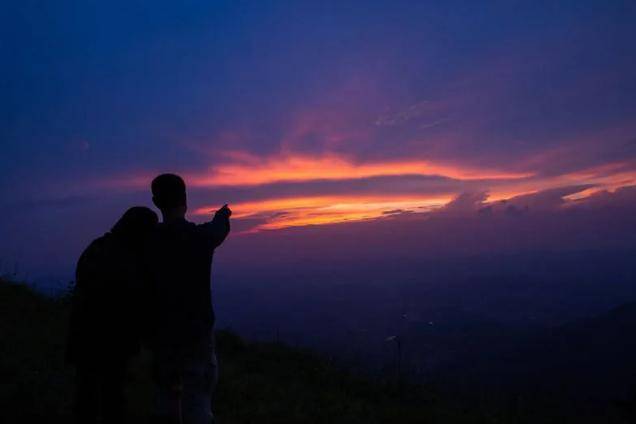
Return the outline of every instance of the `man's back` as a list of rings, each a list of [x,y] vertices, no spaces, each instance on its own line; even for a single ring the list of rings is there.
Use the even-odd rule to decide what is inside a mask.
[[[163,221],[156,229],[153,242],[148,250],[153,284],[153,294],[152,299],[154,328],[150,328],[153,347],[154,376],[157,387],[156,420],[163,422],[181,422],[189,424],[210,423],[213,419],[211,407],[213,392],[216,385],[217,367],[212,330],[214,319],[211,301],[210,278],[213,250],[223,242],[229,232],[231,211],[226,204],[216,212],[212,221],[199,226],[186,221],[187,203],[186,185],[182,178],[174,174],[160,174],[152,182],[153,203],[161,210]]]
[[[158,225],[152,248],[152,264],[154,288],[154,342],[161,344],[179,345],[193,342],[211,331],[214,323],[214,315],[211,300],[210,280],[212,260],[214,249],[223,242],[229,231],[229,218],[217,216],[207,224],[197,225],[182,218]]]

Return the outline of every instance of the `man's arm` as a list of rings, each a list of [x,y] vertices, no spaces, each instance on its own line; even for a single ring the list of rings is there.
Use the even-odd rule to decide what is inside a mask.
[[[216,212],[212,220],[206,223],[199,225],[199,227],[210,246],[213,249],[220,245],[226,238],[230,231],[230,217],[232,213],[227,204],[216,211]]]

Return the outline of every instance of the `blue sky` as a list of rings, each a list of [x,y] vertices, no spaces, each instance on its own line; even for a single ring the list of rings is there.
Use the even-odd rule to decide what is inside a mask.
[[[2,225],[1,256],[37,274],[68,270],[85,243],[110,227],[127,206],[149,203],[148,184],[154,174],[166,171],[181,172],[191,185],[191,219],[204,220],[206,211],[230,201],[237,212],[237,238],[246,244],[254,237],[278,237],[286,228],[316,224],[321,230],[346,232],[352,221],[376,221],[400,215],[448,212],[460,196],[471,195],[480,208],[496,207],[497,202],[558,191],[556,208],[580,207],[615,193],[636,184],[636,55],[636,7],[630,2],[594,1],[392,2],[33,2],[9,3],[3,25],[0,133],[2,143],[0,192],[7,216]]]

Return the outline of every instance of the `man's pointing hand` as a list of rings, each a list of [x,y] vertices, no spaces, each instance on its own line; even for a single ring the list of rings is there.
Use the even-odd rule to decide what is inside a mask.
[[[229,209],[228,204],[224,204],[220,209],[216,211],[216,215],[218,215],[225,218],[229,218],[231,216],[232,212],[230,208]]]

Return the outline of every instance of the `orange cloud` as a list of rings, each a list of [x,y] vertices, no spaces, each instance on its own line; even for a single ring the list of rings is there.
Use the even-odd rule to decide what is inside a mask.
[[[244,152],[232,152],[227,155],[227,161],[214,167],[211,172],[186,175],[187,185],[197,187],[214,187],[253,186],[252,190],[258,190],[257,186],[280,182],[290,183],[323,180],[340,181],[386,176],[415,175],[433,175],[442,176],[455,180],[458,184],[449,183],[441,194],[403,194],[396,185],[396,193],[379,191],[374,194],[360,194],[334,195],[328,192],[309,196],[288,197],[272,196],[263,200],[239,202],[231,205],[236,219],[254,219],[262,221],[253,231],[298,226],[328,224],[381,218],[396,210],[408,212],[425,212],[447,205],[467,187],[488,193],[484,203],[490,203],[561,187],[581,186],[581,190],[563,197],[566,205],[603,191],[614,191],[619,188],[636,185],[636,170],[631,162],[615,162],[559,175],[542,176],[532,173],[517,173],[445,164],[421,160],[406,160],[379,162],[356,162],[336,154],[326,154],[315,156],[296,154],[282,154],[263,158]],[[147,187],[152,177],[136,174],[125,178],[117,178],[100,182],[100,187],[125,189]],[[208,215],[213,208],[205,206],[195,210],[196,215]],[[470,186],[461,182],[472,181]]]
[[[461,167],[453,165],[421,160],[409,160],[361,163],[357,163],[335,154],[326,154],[319,156],[292,154],[284,154],[262,158],[242,152],[235,152],[230,155],[231,161],[217,165],[207,174],[189,176],[190,184],[197,186],[217,186],[259,185],[285,181],[336,180],[405,175],[434,175],[463,180],[521,179],[533,176],[529,173],[517,173],[470,167]]]
[[[534,178],[506,183],[490,190],[487,203],[508,199],[522,195],[535,193],[545,190],[562,187],[581,185],[588,185],[592,187],[564,197],[565,200],[580,200],[601,191],[608,191],[612,192],[619,188],[636,185],[636,171],[630,170],[630,163],[617,162],[550,177]]]
[[[517,173],[442,164],[428,161],[409,160],[368,163],[358,163],[334,154],[316,156],[284,154],[262,158],[243,152],[235,152],[229,155],[230,161],[219,165],[209,174],[194,175],[188,178],[189,184],[202,187],[215,186],[247,186],[264,185],[279,182],[297,182],[321,180],[346,180],[385,176],[414,175],[438,175],[461,181],[481,181],[480,185],[488,194],[485,204],[561,187],[588,186],[580,191],[564,197],[565,202],[582,199],[603,190],[612,191],[625,186],[636,185],[636,171],[631,171],[629,163],[612,163],[561,175],[543,177],[530,173]],[[236,218],[261,218],[265,223],[258,226],[255,230],[274,229],[296,226],[327,224],[380,218],[394,210],[410,212],[423,212],[444,206],[461,193],[457,187],[454,192],[426,195],[385,193],[374,195],[326,195],[275,198],[237,203],[232,206]],[[211,207],[196,209],[195,214],[209,214]]]
[[[294,226],[317,225],[378,218],[384,216],[389,212],[397,210],[407,212],[424,212],[443,206],[452,200],[454,196],[450,194],[438,196],[423,197],[410,196],[325,196],[270,199],[259,201],[238,203],[232,205],[234,218],[265,218],[267,222],[259,226],[256,230],[269,229],[276,229]],[[208,215],[213,207],[201,207],[194,212],[198,215]]]

